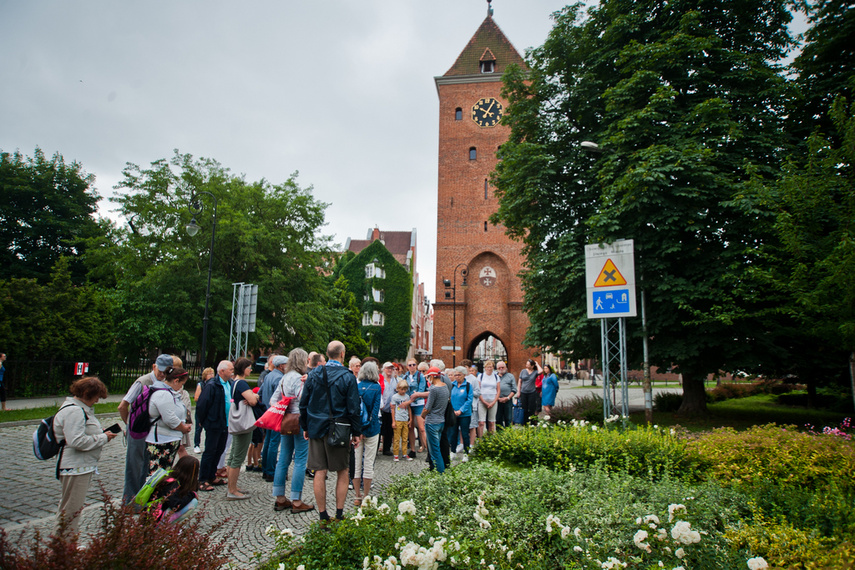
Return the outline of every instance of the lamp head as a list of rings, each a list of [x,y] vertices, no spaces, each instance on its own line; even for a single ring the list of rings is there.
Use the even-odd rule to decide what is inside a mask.
[[[447,279],[443,279],[443,283],[444,287],[448,288],[451,287],[451,281]]]
[[[191,220],[186,226],[186,230],[189,236],[194,236],[200,231],[200,226],[196,222],[195,215]]]

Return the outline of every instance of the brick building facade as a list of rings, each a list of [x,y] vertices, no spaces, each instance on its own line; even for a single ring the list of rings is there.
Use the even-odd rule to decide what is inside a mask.
[[[507,351],[509,368],[516,375],[532,352],[521,346],[529,321],[522,309],[523,299],[519,274],[524,262],[520,244],[506,237],[504,227],[491,225],[488,221],[499,205],[488,179],[497,162],[496,151],[509,137],[509,128],[497,123],[507,103],[501,96],[501,75],[510,63],[525,66],[524,61],[489,14],[450,69],[443,76],[435,78],[439,99],[439,137],[436,301],[434,305],[433,356],[444,360],[447,365],[471,358],[478,344],[490,336],[499,339]],[[451,344],[456,328],[456,343]]]

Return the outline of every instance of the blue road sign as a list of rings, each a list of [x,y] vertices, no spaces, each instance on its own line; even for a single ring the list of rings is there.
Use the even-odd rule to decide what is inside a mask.
[[[593,310],[594,314],[609,315],[622,315],[628,313],[630,309],[630,293],[629,289],[612,289],[604,291],[593,291]]]

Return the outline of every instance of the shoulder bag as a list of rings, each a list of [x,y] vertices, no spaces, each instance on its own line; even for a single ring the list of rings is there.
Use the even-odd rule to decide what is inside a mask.
[[[248,433],[254,430],[256,419],[251,407],[244,401],[242,401],[243,405],[240,405],[241,402],[235,402],[234,397],[237,385],[236,381],[233,386],[232,403],[229,410],[228,425],[228,433],[235,435]]]
[[[299,413],[288,413],[286,407],[280,426],[280,435],[296,435],[300,433],[300,425],[299,421],[300,415]],[[298,400],[300,399],[302,391],[302,385],[300,389],[297,393],[294,398]]]
[[[326,442],[331,447],[345,447],[348,443],[350,439],[350,423],[344,421],[340,418],[333,417],[331,398],[331,392],[326,367],[324,365],[323,372],[323,376],[328,394],[328,403],[330,419],[330,424]]]

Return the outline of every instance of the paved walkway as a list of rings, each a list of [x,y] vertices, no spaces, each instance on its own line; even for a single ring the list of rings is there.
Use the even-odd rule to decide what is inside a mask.
[[[8,532],[14,542],[19,535],[30,538],[37,529],[44,535],[51,533],[60,496],[60,484],[55,480],[54,461],[39,461],[32,455],[32,435],[37,421],[0,424],[0,500],[0,526]],[[270,552],[273,541],[263,533],[272,522],[279,528],[291,527],[297,535],[303,534],[311,523],[317,521],[317,511],[292,516],[289,511],[273,512],[272,484],[263,481],[260,473],[244,473],[240,477],[240,486],[251,494],[251,499],[244,501],[226,501],[224,486],[211,493],[200,493],[203,508],[211,521],[230,517],[231,521],[221,532],[240,537],[236,548],[229,553],[236,568],[252,568],[254,554]],[[99,465],[99,472],[89,490],[81,528],[83,534],[94,532],[98,528],[101,498],[100,483],[111,497],[121,497],[123,484],[125,448],[121,437],[115,439],[104,448]],[[426,467],[425,454],[420,454],[417,460],[394,463],[391,457],[379,455],[376,459],[374,489],[379,491],[397,475],[421,471]],[[571,401],[575,396],[596,393],[602,396],[602,388],[579,387],[579,381],[561,381],[558,400]],[[643,396],[640,388],[630,388],[630,409],[643,409]],[[303,493],[304,502],[314,504],[311,479],[306,478]],[[334,476],[327,481],[328,505],[334,505]],[[105,427],[119,420],[118,415],[102,414],[98,418]],[[9,401],[10,406],[30,407],[31,401]],[[349,491],[346,513],[353,510],[353,491]]]

